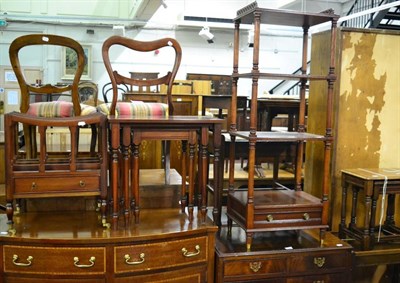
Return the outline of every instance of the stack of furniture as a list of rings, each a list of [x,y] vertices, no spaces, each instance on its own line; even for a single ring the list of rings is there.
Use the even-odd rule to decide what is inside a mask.
[[[328,227],[328,203],[329,187],[327,183],[329,174],[330,156],[330,149],[333,138],[331,133],[333,84],[335,80],[334,67],[335,44],[337,15],[329,12],[316,14],[264,9],[258,7],[256,1],[239,11],[235,20],[232,105],[232,119],[230,128],[231,140],[231,152],[235,151],[235,138],[242,138],[249,141],[249,178],[247,191],[237,191],[231,185],[228,197],[227,212],[229,229],[234,222],[244,229],[247,235],[247,248],[250,252],[254,233],[270,231],[289,230],[320,229],[322,246],[324,234]],[[301,168],[303,161],[304,144],[318,141],[325,143],[325,159],[321,174],[324,176],[321,186],[321,197],[317,198],[301,189],[302,170],[295,170],[296,183],[295,190],[289,190],[285,188],[259,191],[254,189],[254,174],[257,143],[268,143],[272,145],[282,143],[297,143],[297,149],[296,168]],[[283,132],[257,131],[257,107],[258,83],[259,79],[286,79],[297,80],[301,81],[300,98],[300,106],[297,132]],[[299,27],[303,29],[303,46],[302,71],[301,75],[291,74],[263,73],[260,69],[259,58],[261,23]],[[306,85],[309,80],[322,80],[327,81],[328,94],[326,98],[326,115],[327,119],[325,136],[305,132],[305,97]],[[329,68],[326,74],[306,74],[307,63],[309,28],[320,23],[331,22],[331,55]],[[252,93],[250,111],[250,131],[237,131],[236,126],[236,108],[237,86],[241,78],[252,78]],[[254,24],[253,66],[251,72],[239,73],[239,45],[240,24]],[[232,157],[230,163],[230,184],[234,183],[234,158]]]
[[[41,34],[33,34],[19,37],[12,42],[9,51],[11,63],[21,91],[21,99],[20,112],[13,112],[5,114],[6,177],[7,175],[6,188],[7,214],[9,222],[13,223],[14,209],[14,201],[29,198],[73,197],[99,196],[102,215],[102,223],[106,226],[107,166],[106,116],[96,113],[95,107],[80,103],[78,86],[84,67],[84,52],[82,46],[75,40],[61,36]],[[27,82],[21,68],[20,55],[22,50],[36,45],[69,47],[77,53],[77,65],[72,83],[68,85],[32,84]],[[63,129],[68,137],[64,140],[59,141],[57,149],[52,148],[52,135],[48,133],[53,128]],[[80,147],[81,131],[91,129],[91,137],[86,148]],[[46,97],[46,101],[31,103],[32,96]],[[20,141],[18,131],[23,128],[23,141]],[[70,101],[60,100],[65,96],[69,97]]]
[[[10,230],[5,217],[0,217],[0,231],[2,235],[0,246],[1,261],[0,276],[6,282],[77,282],[214,282],[214,257],[215,233],[218,229],[207,216],[205,189],[207,177],[209,129],[214,131],[214,166],[218,168],[220,147],[222,118],[196,116],[174,116],[171,92],[174,79],[179,66],[181,53],[180,45],[176,40],[168,38],[150,42],[141,42],[121,37],[111,37],[103,44],[103,59],[110,76],[113,93],[113,102],[99,105],[97,109],[105,112],[107,116],[100,113],[70,117],[36,117],[23,113],[6,114],[7,173],[7,215],[15,221]],[[176,140],[182,142],[182,170],[187,173],[182,174],[181,207],[142,209],[139,194],[139,145],[144,140]],[[173,49],[176,56],[172,69],[164,76],[151,80],[139,80],[122,76],[112,67],[108,55],[108,48],[114,44],[145,52],[152,52],[164,47]],[[32,197],[41,198],[56,196],[87,196],[100,195],[104,220],[107,176],[110,175],[109,201],[112,205],[112,225],[105,227],[98,225],[97,211],[69,211],[57,210],[50,213],[22,213],[12,216],[12,208],[15,199]],[[167,104],[117,101],[119,83],[146,87],[156,83],[168,85]],[[62,155],[56,152],[56,158],[47,150],[46,133],[47,127],[67,126],[71,134],[71,150]],[[18,146],[18,127],[21,123],[27,128],[31,138],[36,137],[36,128],[40,137],[39,152],[34,147],[22,154]],[[97,133],[94,146],[83,157],[78,149],[79,127],[87,126]],[[78,101],[78,76],[72,86],[62,86],[63,91],[72,88],[73,99]],[[45,85],[43,91],[50,93],[59,91],[56,87]],[[199,202],[195,204],[195,181],[198,188]],[[53,36],[39,37],[46,42],[53,43]],[[20,86],[30,91],[39,91],[40,87]],[[80,74],[83,68],[83,60],[79,58]],[[77,53],[82,48],[76,43]],[[165,176],[170,176],[167,166]],[[133,213],[135,221],[130,220]],[[151,201],[158,201],[158,196]],[[29,144],[36,145],[33,140]]]
[[[223,227],[216,241],[216,282],[351,282],[352,247],[328,232],[328,203],[329,187],[328,181],[330,160],[330,149],[333,138],[331,133],[333,84],[335,80],[334,67],[335,35],[338,16],[330,12],[322,13],[307,13],[259,8],[255,2],[238,11],[235,19],[232,94],[230,133],[231,139],[230,147],[229,188],[227,199],[227,227]],[[262,79],[287,79],[300,81],[300,97],[296,131],[281,132],[261,131],[257,127],[257,107],[258,81]],[[289,74],[265,73],[259,70],[262,63],[259,59],[261,24],[282,25],[298,27],[303,29],[303,46],[302,71],[301,75]],[[260,155],[260,145],[273,149],[285,145],[296,144],[296,152],[295,189],[289,189],[281,185],[263,190],[256,188],[254,175],[256,160]],[[307,74],[308,31],[311,26],[331,22],[330,63],[325,74]],[[325,135],[307,133],[305,129],[306,89],[309,80],[326,81],[328,91],[325,108],[326,114],[326,127]],[[320,142],[324,144],[325,157],[320,172],[323,176],[323,182],[320,186],[320,198],[306,192],[307,188],[302,188],[302,166],[305,143]],[[252,80],[252,93],[250,109],[250,131],[238,130],[236,124],[236,112],[238,84],[242,78]],[[240,24],[250,24],[254,25],[253,68],[249,72],[239,73]],[[236,142],[239,138],[248,142],[248,175],[247,190],[240,190],[234,186],[235,176],[234,166],[236,150]]]

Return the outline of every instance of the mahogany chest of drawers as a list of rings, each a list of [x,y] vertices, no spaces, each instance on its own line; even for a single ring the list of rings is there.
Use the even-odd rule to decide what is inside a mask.
[[[26,213],[16,215],[13,234],[8,228],[5,215],[0,215],[0,282],[23,282],[27,283],[44,282],[80,282],[84,283],[93,282],[172,282],[176,283],[191,282],[214,282],[215,233],[217,229],[209,219],[206,223],[197,222],[197,213],[193,222],[189,223],[187,215],[177,209],[149,209],[142,212],[143,220],[139,225],[131,223],[126,224],[121,221],[110,229],[102,228],[98,223],[96,212]]]

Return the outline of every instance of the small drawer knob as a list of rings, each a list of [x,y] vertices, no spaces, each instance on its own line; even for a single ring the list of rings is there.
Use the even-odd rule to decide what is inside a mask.
[[[310,215],[308,213],[304,213],[303,218],[305,220],[309,220],[310,219]]]
[[[274,220],[273,215],[269,214],[270,215],[267,215],[266,219],[268,222],[272,222]]]
[[[80,188],[81,187],[85,187],[86,185],[85,181],[81,181],[83,180],[79,181]]]

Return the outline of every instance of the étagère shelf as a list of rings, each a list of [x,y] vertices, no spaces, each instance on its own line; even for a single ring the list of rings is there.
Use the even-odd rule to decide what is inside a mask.
[[[236,137],[248,140],[249,145],[248,164],[248,190],[234,190],[234,154],[230,157],[229,186],[227,205],[228,231],[230,231],[234,222],[246,232],[246,241],[247,251],[251,250],[253,234],[259,232],[290,230],[319,229],[321,245],[323,244],[325,232],[328,227],[328,216],[329,174],[331,147],[332,141],[333,85],[336,78],[335,73],[335,47],[336,29],[338,17],[331,10],[320,13],[309,13],[259,8],[255,2],[239,10],[235,19],[233,71],[232,78],[232,114],[230,124],[231,145],[230,152],[234,153]],[[258,83],[259,79],[278,79],[300,81],[300,102],[298,128],[296,132],[285,132],[257,131],[257,107]],[[265,24],[298,27],[303,33],[301,75],[289,74],[267,73],[260,72],[259,66],[260,36],[260,30],[261,24]],[[261,190],[254,190],[254,175],[256,156],[256,146],[258,142],[267,143],[289,142],[297,145],[295,180],[295,190],[284,188]],[[309,34],[309,27],[330,22],[331,34],[329,68],[325,74],[307,74],[307,61]],[[308,133],[305,126],[306,100],[305,96],[307,85],[310,80],[326,81],[328,90],[326,97],[326,126],[324,135]],[[320,171],[323,175],[321,187],[321,196],[316,197],[306,192],[302,187],[302,174],[301,169],[303,161],[305,142],[321,142],[325,143],[323,166]],[[238,131],[236,127],[236,106],[238,82],[242,78],[252,79],[250,123],[250,131]],[[252,71],[239,74],[240,24],[250,24],[254,26],[254,38]]]

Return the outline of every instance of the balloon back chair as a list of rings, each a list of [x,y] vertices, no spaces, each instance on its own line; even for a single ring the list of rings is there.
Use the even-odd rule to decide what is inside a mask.
[[[169,38],[165,38],[153,41],[139,41],[129,38],[118,36],[112,36],[103,43],[102,52],[103,60],[111,82],[113,92],[112,101],[98,106],[98,110],[103,113],[117,117],[128,117],[143,118],[169,116],[173,115],[174,108],[172,100],[172,91],[173,83],[181,62],[182,52],[180,45],[175,39]],[[118,96],[119,88],[124,85],[128,85],[130,89],[149,89],[163,85],[167,85],[166,97],[165,101],[159,102],[127,101],[119,101]],[[128,75],[131,71],[144,71],[144,68],[149,68],[155,65],[146,60],[147,56],[155,57],[159,54],[164,54],[167,56],[162,59],[158,57],[159,61],[156,65],[158,69],[165,68],[165,74],[157,70],[161,75],[156,78],[144,79],[136,79]],[[169,184],[170,169],[169,146],[169,141],[166,141],[164,147],[164,160],[165,182]],[[133,151],[128,149],[129,145],[122,145],[122,154]],[[155,135],[151,140],[163,140],[164,135],[159,135],[158,139]],[[125,213],[129,210],[127,202],[125,200]],[[124,71],[124,66],[129,66],[130,69]],[[133,178],[131,182],[139,182]],[[133,91],[132,96],[139,92]],[[111,178],[119,178],[116,176],[111,176]],[[138,198],[135,205],[138,206]],[[125,195],[125,199],[130,198]],[[124,54],[129,55],[124,57]]]
[[[84,51],[81,45],[73,39],[61,36],[46,34],[32,34],[16,38],[11,44],[9,50],[10,61],[18,82],[21,94],[20,112],[13,112],[5,114],[6,180],[6,211],[9,223],[13,223],[14,207],[14,201],[16,201],[18,211],[20,199],[33,198],[68,197],[99,197],[102,217],[102,224],[106,226],[107,173],[107,119],[105,115],[98,113],[95,107],[83,104],[79,100],[78,85],[85,66],[85,58]],[[68,49],[69,56],[66,63],[67,67],[71,66],[72,83],[66,84],[32,84],[28,82],[22,69],[20,59],[22,53],[26,56],[29,46],[39,46],[54,52],[61,47]],[[23,143],[20,142],[20,129],[23,129]],[[35,102],[39,98],[45,97],[45,101]]]

